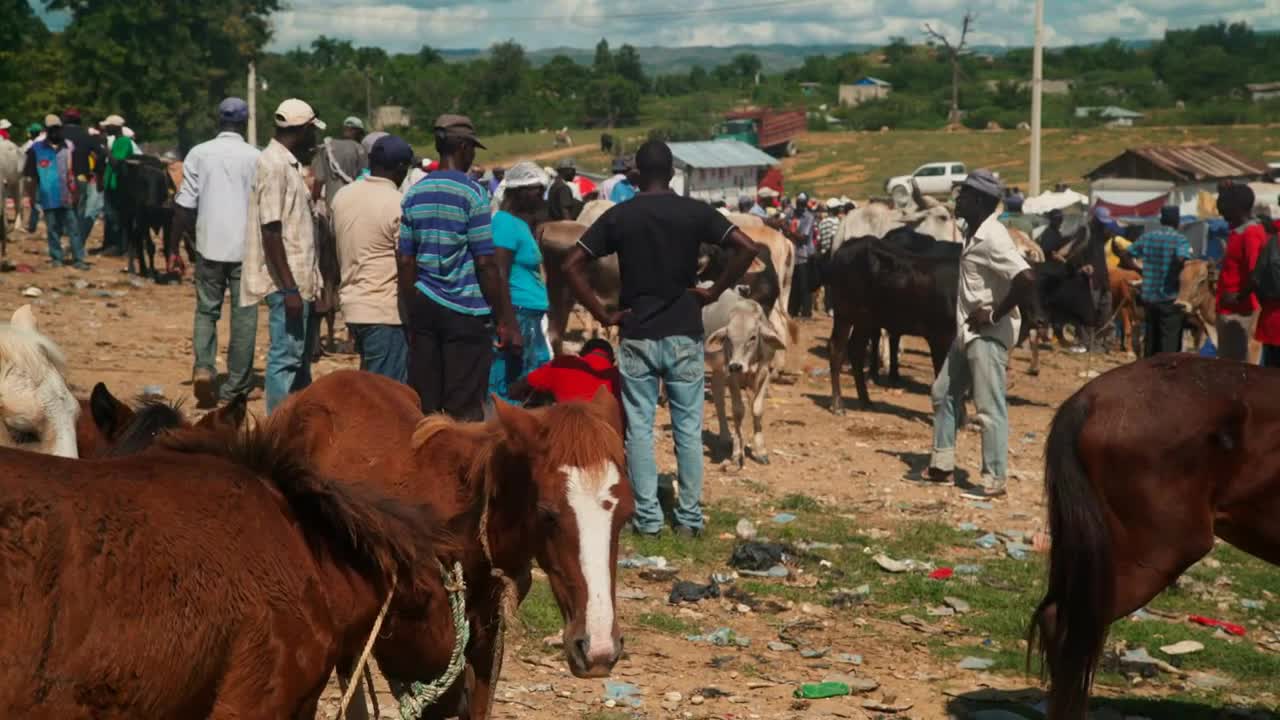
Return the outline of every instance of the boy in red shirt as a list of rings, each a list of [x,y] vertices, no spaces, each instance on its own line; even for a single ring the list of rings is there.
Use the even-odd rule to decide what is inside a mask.
[[[620,374],[615,364],[614,350],[607,341],[597,338],[586,342],[578,356],[561,356],[529,373],[525,381],[530,391],[552,395],[556,403],[578,400],[591,401],[600,387],[607,387],[622,407]]]

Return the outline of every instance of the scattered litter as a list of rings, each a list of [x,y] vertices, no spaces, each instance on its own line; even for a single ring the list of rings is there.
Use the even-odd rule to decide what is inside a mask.
[[[660,556],[631,556],[623,558],[618,561],[618,567],[628,569],[657,568],[663,568],[667,567],[667,558]]]
[[[733,584],[736,579],[736,575],[733,573],[725,573],[717,572],[711,574],[711,580],[719,585]]]
[[[802,699],[821,699],[846,696],[850,694],[850,689],[847,684],[839,682],[823,682],[819,683],[804,684],[793,692],[793,696]]]
[[[1216,690],[1226,688],[1233,684],[1233,680],[1212,673],[1202,672],[1197,672],[1191,674],[1187,679],[1190,684],[1200,689],[1209,690]]]
[[[1023,442],[1031,443],[1036,441],[1038,435],[1034,432],[1025,432],[1022,438]]]
[[[666,567],[664,568],[647,568],[640,571],[639,578],[653,582],[667,582],[675,579],[679,572],[679,568],[673,567]]]
[[[897,705],[888,703],[866,700],[861,705],[862,709],[870,710],[874,712],[893,713],[904,712],[911,709],[913,705],[909,703],[901,704]]]
[[[746,541],[753,540],[757,534],[757,529],[754,523],[750,520],[746,518],[742,518],[737,521],[735,529],[735,535],[739,540]]]
[[[1219,628],[1232,635],[1243,636],[1246,634],[1246,629],[1242,626],[1219,620],[1198,615],[1192,615],[1188,619],[1194,623],[1209,627]]]
[[[983,549],[994,549],[1000,545],[1000,539],[993,533],[987,533],[974,541],[977,546]]]
[[[776,652],[790,652],[795,650],[795,647],[787,643],[779,641],[772,641],[767,644],[767,649]]]
[[[163,386],[152,384],[154,385],[147,385],[142,388],[141,395],[147,398],[164,398],[165,396]]]
[[[895,560],[882,553],[876,555],[872,560],[882,569],[891,573],[904,573],[914,568],[914,561],[908,559],[901,561]]]
[[[22,296],[30,298],[38,298],[44,293],[40,288],[33,286],[25,288],[22,292]]]
[[[951,578],[954,574],[954,568],[944,566],[936,569],[928,575],[929,579],[936,580],[946,580]]]
[[[790,575],[790,571],[783,565],[775,565],[764,571],[743,570],[739,570],[740,574],[753,577],[778,578],[786,578]]]
[[[776,524],[788,524],[795,521],[798,517],[796,515],[789,513],[778,513],[770,520]]]
[[[971,609],[970,604],[964,600],[956,597],[947,596],[943,598],[943,602],[950,608],[959,614],[963,614],[968,613]]]
[[[1265,601],[1246,599],[1241,599],[1241,606],[1246,609],[1255,610],[1261,610],[1265,609],[1266,605]]]
[[[833,659],[838,662],[847,664],[858,665],[863,665],[863,659],[862,655],[858,654],[841,653],[836,655]]]
[[[1120,659],[1122,665],[1136,666],[1140,668],[1154,668],[1183,677],[1186,673],[1164,661],[1151,656],[1144,646],[1124,651]]]
[[[693,695],[708,699],[727,698],[731,694],[712,686],[710,686],[693,691]]]
[[[705,599],[719,598],[721,594],[718,586],[714,581],[705,585],[690,581],[678,581],[673,585],[668,598],[669,604],[695,603]]]
[[[733,646],[742,647],[750,647],[750,639],[737,635],[731,628],[723,627],[711,632],[701,635],[691,635],[686,637],[686,640],[693,642],[706,642],[719,647],[729,647]]]
[[[958,527],[959,530],[963,532],[975,532],[980,529],[977,524],[970,522],[962,522]]]
[[[71,285],[77,290],[82,290],[86,289],[91,286],[88,281],[81,279],[76,279]]]
[[[977,671],[990,669],[994,664],[995,660],[988,658],[982,658],[970,656],[963,659],[958,665],[959,668],[965,670],[973,670]]]
[[[831,607],[838,609],[844,609],[857,606],[862,604],[869,598],[870,592],[870,586],[865,584],[851,590],[846,588],[838,589],[833,592],[831,599]]]
[[[1096,378],[1100,376],[1100,372],[1096,370],[1090,370],[1086,371],[1082,371],[1077,374],[1077,377],[1083,379],[1092,379]]]
[[[628,705],[632,707],[639,707],[643,704],[640,696],[644,693],[639,687],[629,683],[618,681],[606,681],[604,685],[606,702],[611,701]]]
[[[1174,656],[1185,655],[1201,651],[1205,648],[1202,643],[1192,640],[1186,640],[1170,645],[1163,646],[1159,649],[1166,654]]]
[[[776,543],[767,543],[755,541],[738,543],[734,548],[728,564],[736,569],[761,572],[769,570],[773,566],[785,563],[790,557],[787,546]]]
[[[975,576],[981,573],[982,566],[973,564],[961,564],[953,567],[954,572],[959,575],[966,575]]]
[[[901,623],[909,627],[928,633],[933,633],[937,631],[934,627],[930,625],[923,620],[913,615],[905,614],[899,618]]]
[[[1143,621],[1155,619],[1154,615],[1144,608],[1140,608],[1129,615],[1129,619],[1132,621]]]
[[[932,617],[949,617],[956,614],[955,610],[946,606],[936,606],[927,608],[927,614]]]
[[[1006,553],[1011,559],[1021,561],[1026,559],[1029,552],[1032,552],[1033,548],[1030,546],[1020,542],[1008,542],[1006,545]]]
[[[990,502],[981,500],[977,500],[977,496],[962,494],[962,497],[971,500],[968,504],[970,508],[981,510],[994,510],[994,504]]]
[[[628,600],[643,600],[648,599],[649,595],[642,590],[635,588],[624,588],[618,591],[617,596],[618,598]]]
[[[808,659],[817,659],[825,657],[829,652],[830,648],[823,647],[821,648],[808,648],[800,650],[801,657]]]
[[[837,543],[817,542],[810,542],[802,541],[796,544],[797,548],[804,551],[825,550],[837,550],[842,549],[842,545]]]

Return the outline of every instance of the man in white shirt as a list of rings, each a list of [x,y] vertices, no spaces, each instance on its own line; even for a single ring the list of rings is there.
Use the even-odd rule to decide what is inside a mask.
[[[611,170],[613,174],[599,185],[599,198],[609,200],[613,190],[619,182],[627,181],[627,162],[625,158],[621,157],[616,157],[612,162]]]
[[[317,144],[317,131],[326,128],[310,105],[300,99],[287,99],[280,104],[274,115],[276,129],[274,137],[258,158],[245,232],[245,255],[243,264],[240,306],[253,306],[264,300],[268,304],[270,345],[265,368],[266,407],[269,414],[290,394],[303,389],[311,383],[311,349],[318,329],[312,307],[324,285],[317,260],[312,195],[301,169],[311,159]]]
[[[966,391],[972,387],[982,438],[981,484],[972,492],[988,498],[1006,495],[1007,475],[1008,419],[1006,399],[1006,375],[1009,349],[1015,344],[1020,327],[1019,304],[1028,299],[1035,286],[1032,271],[995,213],[1004,189],[989,170],[979,169],[968,175],[956,200],[956,216],[965,222],[965,246],[960,257],[956,338],[932,388],[931,398],[935,413],[933,449],[928,476],[934,482],[949,482],[955,469],[955,448],[958,418],[962,413]]]
[[[387,135],[377,140],[368,154],[370,174],[361,180],[343,187],[334,196],[331,213],[341,280],[338,293],[344,318],[354,338],[360,358],[360,369],[389,377],[400,382],[407,382],[408,347],[399,310],[396,254],[400,233],[402,196],[399,189],[408,173],[413,160],[413,150],[407,142],[395,135]]]
[[[240,305],[242,264],[245,250],[245,226],[259,151],[244,140],[249,108],[243,99],[233,97],[223,100],[218,107],[218,136],[191,149],[183,163],[183,180],[175,200],[170,246],[165,249],[167,271],[181,273],[185,268],[178,246],[180,238],[191,254],[191,234],[194,227],[195,280],[197,301],[193,325],[193,388],[200,407],[212,407],[220,401],[225,403],[252,391],[254,357],[258,317],[257,307]],[[227,378],[219,394],[216,390],[217,324],[221,316],[224,297],[229,290],[231,298],[230,338],[227,353]]]

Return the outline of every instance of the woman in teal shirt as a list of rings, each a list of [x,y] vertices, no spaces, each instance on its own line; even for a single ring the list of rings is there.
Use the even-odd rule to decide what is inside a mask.
[[[489,391],[510,402],[509,388],[514,384],[525,379],[530,372],[551,359],[550,348],[542,326],[549,306],[542,268],[542,256],[532,231],[535,217],[544,204],[545,174],[532,162],[521,162],[507,171],[501,208],[492,218],[492,230],[496,259],[500,266],[507,270],[511,299],[523,340],[522,357],[513,357],[501,348],[496,349],[490,372]]]

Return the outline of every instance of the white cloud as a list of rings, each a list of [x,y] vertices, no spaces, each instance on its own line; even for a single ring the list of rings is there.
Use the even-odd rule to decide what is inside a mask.
[[[480,48],[511,38],[531,48],[563,46],[589,47],[604,36],[614,45],[728,45],[746,43],[824,44],[829,43],[882,43],[897,35],[920,42],[924,22],[953,35],[965,10],[973,10],[977,17],[971,41],[985,45],[1026,45],[1031,43],[1034,0],[793,0],[767,6],[760,0],[548,0],[536,3],[519,0],[397,0],[391,5],[372,0],[292,0],[290,10],[276,15],[274,49],[306,45],[320,33],[396,51],[412,51],[424,44],[444,48]],[[1046,3],[1046,36],[1050,45],[1101,41],[1111,37],[1138,39],[1158,37],[1169,27],[1182,28],[1219,20],[1245,21],[1260,29],[1280,29],[1280,0],[1077,0]]]

